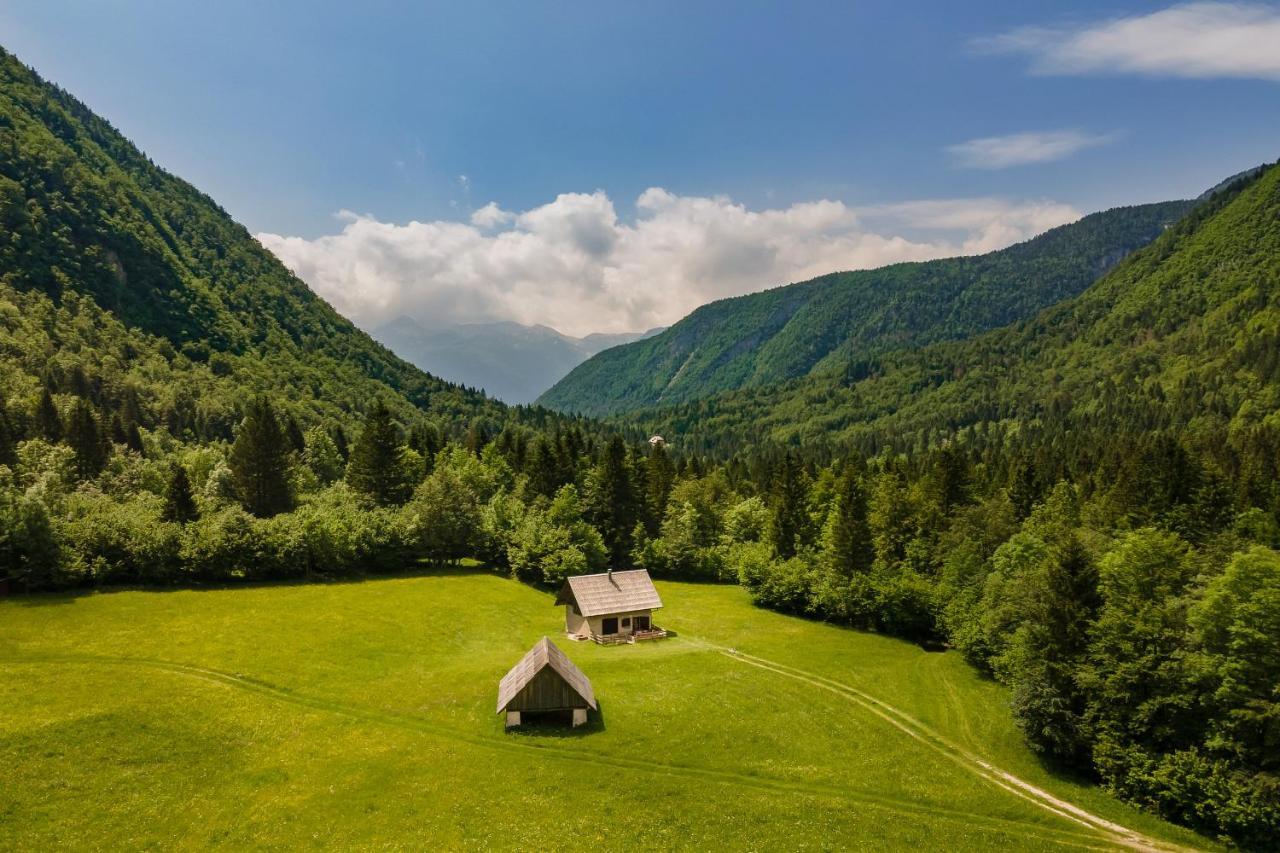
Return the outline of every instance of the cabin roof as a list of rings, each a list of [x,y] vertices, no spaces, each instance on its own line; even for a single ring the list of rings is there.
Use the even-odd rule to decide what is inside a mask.
[[[576,604],[579,614],[589,617],[598,615],[657,609],[663,606],[660,598],[647,571],[642,569],[569,577],[557,597],[555,604]]]
[[[549,666],[593,709],[598,709],[591,683],[585,674],[571,662],[557,646],[544,635],[500,681],[498,692],[497,712],[502,712],[524,687],[528,685],[539,672]]]

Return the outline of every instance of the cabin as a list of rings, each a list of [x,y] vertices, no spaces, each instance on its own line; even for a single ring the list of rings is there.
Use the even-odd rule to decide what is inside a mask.
[[[649,437],[648,442],[651,447],[665,447],[666,442],[663,436],[656,434]]]
[[[652,623],[652,611],[662,608],[662,602],[647,571],[631,570],[569,577],[554,602],[566,608],[566,632],[575,640],[591,640],[600,644],[623,643],[665,637],[668,633]]]
[[[584,673],[569,660],[562,651],[544,635],[500,681],[498,691],[497,712],[506,714],[506,728],[519,726],[536,718],[565,718],[574,728],[587,722],[588,710],[599,710],[591,684]]]

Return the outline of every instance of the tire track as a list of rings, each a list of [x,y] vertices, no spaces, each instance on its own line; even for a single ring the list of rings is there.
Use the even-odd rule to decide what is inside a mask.
[[[950,740],[905,712],[859,689],[814,673],[697,638],[684,635],[686,639],[737,661],[832,692],[853,702],[913,739],[924,744],[988,782],[1059,817],[1085,827],[1114,844],[1152,853],[1195,853],[1192,849],[1155,839],[1087,811],[995,766],[986,760]]]
[[[596,753],[584,754],[547,744],[482,738],[405,713],[371,708],[302,694],[241,673],[233,673],[206,667],[148,658],[93,656],[53,655],[45,656],[0,657],[0,665],[44,665],[49,664],[141,667],[163,671],[253,693],[300,707],[409,730],[486,749],[573,763],[645,772],[652,775],[692,778],[726,785],[850,801],[906,816],[940,818],[964,824],[1080,849],[1110,849],[1097,846],[1097,835],[1013,819],[924,805],[911,800],[844,787],[794,781],[681,764],[646,761]]]

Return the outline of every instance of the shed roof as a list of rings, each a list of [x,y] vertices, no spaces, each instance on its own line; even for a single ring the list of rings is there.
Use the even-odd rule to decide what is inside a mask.
[[[591,683],[585,674],[571,662],[557,646],[544,635],[500,681],[498,692],[497,712],[502,712],[523,688],[528,685],[540,671],[549,666],[593,709],[598,709]]]
[[[575,603],[580,614],[589,617],[598,615],[657,609],[663,606],[647,570],[636,570],[569,577],[556,599],[556,604]]]

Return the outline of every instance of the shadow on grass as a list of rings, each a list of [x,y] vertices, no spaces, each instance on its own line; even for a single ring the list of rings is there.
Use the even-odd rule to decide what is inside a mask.
[[[52,592],[22,592],[12,591],[6,596],[0,596],[0,602],[10,602],[19,607],[41,607],[71,604],[86,596],[124,592],[143,592],[160,594],[183,591],[203,592],[242,589],[282,588],[321,585],[349,585],[397,579],[485,575],[507,577],[502,570],[492,565],[471,560],[454,563],[434,563],[424,559],[409,563],[402,571],[371,572],[358,575],[331,575],[317,574],[301,577],[277,579],[226,579],[204,582],[195,580],[167,583],[122,582],[117,584],[105,584]]]
[[[606,729],[604,705],[597,700],[598,709],[589,711],[587,722],[577,727],[572,727],[570,721],[570,712],[539,714],[525,713],[521,726],[505,729],[507,736],[557,740],[576,739],[590,736]]]

